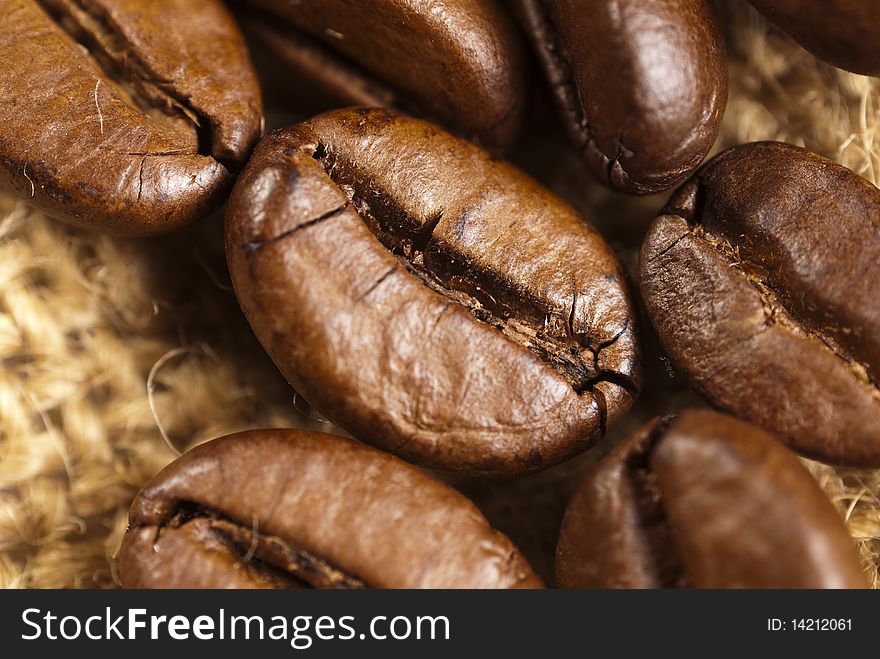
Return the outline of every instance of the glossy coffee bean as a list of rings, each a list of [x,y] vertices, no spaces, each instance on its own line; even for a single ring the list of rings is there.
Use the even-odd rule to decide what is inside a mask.
[[[511,143],[520,129],[525,102],[524,47],[511,20],[497,0],[435,0],[429,3],[412,0],[380,0],[366,3],[361,0],[247,0],[241,18],[255,42],[267,48],[281,65],[328,96],[332,107],[367,105],[392,107],[430,116],[460,133],[493,147],[505,147]]]
[[[129,525],[117,561],[122,582],[128,588],[297,588],[540,588],[543,584],[509,540],[491,527],[471,502],[448,486],[396,458],[353,441],[328,435],[290,430],[260,430],[231,435],[196,447],[163,470],[138,494],[131,508]]]
[[[817,57],[840,68],[866,75],[880,75],[880,40],[877,28],[880,23],[880,4],[872,0],[826,0],[818,4],[809,0],[748,0],[767,18]]]
[[[238,28],[218,0],[0,0],[3,23],[0,36],[0,189],[9,190],[46,213],[70,223],[118,234],[138,235],[162,232],[201,216],[220,203],[231,181],[230,170],[239,168],[260,132],[262,112],[258,84]]]
[[[880,286],[880,191],[852,171],[800,148],[780,143],[755,143],[732,148],[706,165],[673,196],[662,215],[654,221],[641,251],[641,287],[646,306],[663,346],[674,362],[713,403],[774,432],[803,454],[833,463],[880,466],[880,303],[876,294]]]
[[[571,137],[598,178],[615,189],[634,194],[645,194],[667,189],[687,178],[706,156],[716,138],[727,97],[727,72],[724,47],[713,10],[705,0],[517,0],[523,20],[534,42]]]
[[[535,471],[586,450],[631,404],[640,380],[636,322],[621,268],[602,238],[567,205],[519,171],[432,124],[383,110],[354,109],[331,112],[263,139],[236,186],[227,212],[227,256],[237,296],[258,338],[294,387],[324,416],[365,440],[424,465],[455,471],[496,476]]]
[[[619,445],[588,474],[566,510],[557,550],[557,579],[560,586],[572,588],[647,588],[670,587],[720,588],[865,588],[866,582],[855,547],[836,510],[798,458],[767,433],[728,416],[708,410],[688,410],[675,419],[655,419]]]

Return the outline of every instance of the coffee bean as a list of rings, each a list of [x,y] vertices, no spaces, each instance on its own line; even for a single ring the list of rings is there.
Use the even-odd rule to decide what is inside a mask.
[[[706,410],[687,410],[677,418],[655,419],[619,445],[588,474],[566,510],[557,550],[557,580],[562,587],[633,588],[684,587],[707,588],[865,588],[866,582],[855,547],[834,507],[796,456],[764,431],[719,413]]]
[[[724,47],[712,8],[702,0],[517,0],[523,21],[534,42],[570,135],[597,177],[612,188],[634,194],[645,194],[667,189],[685,179],[705,158],[717,135],[727,96],[727,75]]]
[[[755,143],[732,148],[706,165],[673,196],[663,214],[655,220],[643,245],[641,257],[641,287],[649,315],[670,358],[713,403],[774,432],[803,454],[834,463],[880,467],[880,394],[876,385],[880,371],[880,306],[876,293],[880,286],[880,191],[850,170],[800,148],[780,143]]]
[[[242,165],[259,133],[262,113],[258,84],[239,30],[220,2],[211,0],[0,0],[3,23],[0,46],[4,61],[0,71],[0,189],[9,190],[46,213],[70,223],[118,234],[135,235],[159,233],[201,216],[219,203],[231,180],[230,171]]]
[[[298,78],[304,79],[336,102],[320,109],[353,105],[380,105],[426,114],[453,129],[493,147],[507,147],[519,132],[525,103],[525,81],[522,43],[513,23],[496,0],[434,0],[428,4],[404,0],[378,0],[371,2],[347,0],[304,0],[294,3],[283,0],[248,0],[243,4],[269,13],[263,14],[252,9],[239,12],[250,34],[273,54],[274,64],[282,63]]]
[[[572,209],[521,172],[429,123],[382,110],[355,109],[331,112],[263,139],[233,193],[227,215],[227,255],[238,299],[259,339],[290,382],[320,413],[358,437],[424,465],[484,475],[508,475],[541,469],[588,448],[631,404],[640,382],[636,324],[622,270],[606,243]]]
[[[876,27],[880,22],[880,2],[860,0],[826,0],[818,6],[810,0],[748,0],[767,18],[817,57],[840,68],[866,75],[880,75],[880,41]]]
[[[236,434],[200,445],[171,464],[142,489],[132,505],[129,524],[117,562],[122,583],[129,588],[307,587],[328,588],[538,588],[543,585],[508,538],[491,528],[472,502],[448,486],[396,458],[353,441],[328,435],[290,430],[262,430]]]

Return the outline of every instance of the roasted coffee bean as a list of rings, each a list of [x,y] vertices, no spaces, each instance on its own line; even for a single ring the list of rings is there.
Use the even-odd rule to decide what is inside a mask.
[[[640,382],[636,324],[623,273],[607,244],[571,208],[519,171],[432,124],[383,110],[336,110],[262,140],[233,192],[227,215],[227,256],[238,299],[260,341],[290,382],[318,411],[356,436],[424,465],[482,475],[508,475],[541,469],[588,448],[630,406]]]
[[[457,491],[396,458],[353,441],[329,435],[291,430],[263,430],[235,434],[196,447],[159,473],[135,498],[118,562],[121,581],[128,588],[281,588],[285,587],[354,588],[541,588],[542,583],[507,537],[492,529],[476,507]]]
[[[3,23],[0,36],[0,189],[8,189],[48,214],[73,224],[125,235],[154,234],[194,219],[218,204],[231,181],[230,170],[240,167],[260,133],[262,112],[258,85],[243,40],[231,17],[218,0],[0,0]]]
[[[855,547],[835,509],[799,459],[771,436],[753,426],[710,410],[686,410],[676,419],[655,419],[618,446],[588,474],[567,508],[557,549],[557,581],[564,588],[648,588],[671,587],[718,588],[865,588],[866,581]]]
[[[429,3],[406,0],[298,0],[248,0],[243,4],[267,11],[270,19],[253,10],[240,12],[250,34],[298,77],[305,78],[337,101],[332,107],[355,105],[381,105],[425,114],[470,137],[475,137],[488,146],[507,147],[520,129],[525,102],[524,47],[513,23],[496,0],[433,0]]]
[[[667,189],[685,179],[704,159],[715,140],[727,98],[727,73],[723,42],[714,13],[706,0],[517,0],[524,23],[536,47],[571,137],[598,178],[613,188],[633,194],[645,194]]]
[[[880,4],[874,0],[825,0],[818,5],[812,0],[748,0],[767,18],[817,57],[840,68],[866,75],[880,75],[880,34],[877,29],[880,24]]]
[[[703,167],[673,198],[649,231],[641,253],[641,286],[647,309],[668,356],[713,403],[772,431],[800,452],[827,462],[880,467],[880,303],[876,294],[880,286],[880,191],[852,171],[800,148],[780,143],[755,143],[732,148]]]

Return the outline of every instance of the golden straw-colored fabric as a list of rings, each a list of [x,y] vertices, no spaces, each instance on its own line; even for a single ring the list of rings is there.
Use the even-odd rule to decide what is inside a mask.
[[[222,218],[213,217],[170,237],[147,240],[121,240],[70,229],[0,195],[0,472],[0,585],[7,587],[102,587],[115,585],[112,559],[124,530],[128,506],[138,487],[175,456],[169,444],[180,449],[223,434],[250,427],[296,426],[333,431],[286,385],[256,343],[236,306],[222,257]],[[782,138],[842,162],[876,184],[880,181],[880,81],[844,73],[821,63],[769,27],[740,0],[721,5],[731,59],[731,97],[717,149],[749,140]],[[569,493],[595,454],[528,478],[499,483],[449,479],[479,503],[493,523],[513,537],[541,574],[549,578],[558,523]],[[631,227],[643,227],[664,198],[626,199],[590,184],[575,161],[555,158],[562,163],[544,179],[601,226],[631,267],[638,239]],[[880,471],[841,470],[809,462],[821,485],[838,506],[859,546],[872,584],[880,587]],[[652,415],[697,400],[664,374],[615,436],[619,437]]]

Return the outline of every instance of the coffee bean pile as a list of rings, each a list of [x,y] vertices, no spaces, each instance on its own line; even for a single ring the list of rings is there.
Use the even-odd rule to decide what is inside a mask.
[[[171,231],[224,205],[227,263],[240,307],[263,347],[300,396],[355,439],[273,428],[220,438],[189,451],[154,478],[135,499],[119,559],[120,578],[128,587],[533,588],[545,585],[510,540],[493,528],[469,500],[423,468],[485,479],[524,477],[588,451],[631,413],[656,365],[645,360],[644,339],[653,331],[669,360],[713,409],[681,409],[653,420],[617,445],[589,472],[568,507],[557,544],[556,582],[560,587],[865,587],[865,575],[839,515],[795,454],[849,467],[880,467],[880,190],[847,168],[789,143],[741,143],[707,161],[726,106],[728,75],[723,38],[710,0],[299,0],[1,0],[0,187],[60,221],[115,235],[146,236]],[[522,141],[541,142],[548,123],[560,129],[599,183],[630,196],[672,191],[643,237],[636,282],[631,280],[599,229],[540,181],[511,164]],[[806,0],[751,0],[758,10],[820,59],[860,74],[880,75],[880,3],[834,0],[818,11]],[[283,90],[302,118],[264,135],[263,94]],[[536,104],[544,92],[556,106]]]

